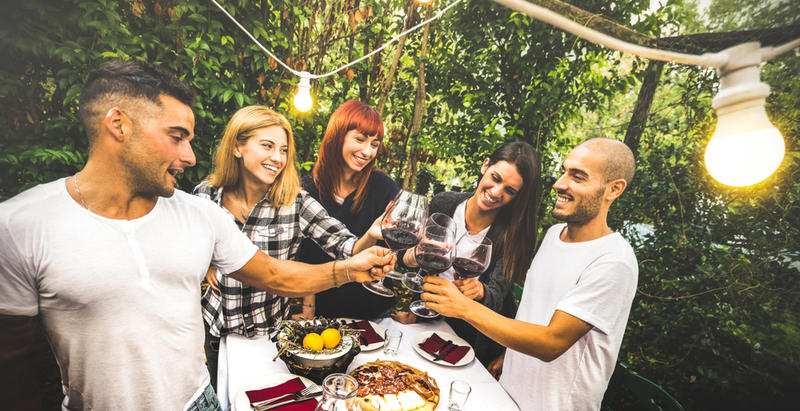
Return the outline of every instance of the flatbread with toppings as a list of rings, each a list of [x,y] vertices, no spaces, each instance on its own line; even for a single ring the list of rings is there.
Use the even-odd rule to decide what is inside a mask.
[[[434,379],[427,374],[415,368],[399,362],[378,360],[374,362],[367,363],[357,368],[350,373],[359,383],[358,398],[369,398],[380,403],[380,411],[433,411],[439,401],[439,389]],[[373,411],[377,409],[368,401],[363,401],[360,406],[366,411]]]

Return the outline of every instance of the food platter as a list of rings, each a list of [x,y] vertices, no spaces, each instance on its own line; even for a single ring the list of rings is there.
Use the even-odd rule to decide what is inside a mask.
[[[369,401],[361,401],[361,408],[365,411],[372,411],[376,408],[372,405],[375,401],[380,404],[380,410],[409,411],[431,411],[435,409],[440,399],[440,394],[438,386],[435,380],[425,372],[400,362],[376,360],[359,366],[350,373],[359,382],[358,399],[369,399]]]

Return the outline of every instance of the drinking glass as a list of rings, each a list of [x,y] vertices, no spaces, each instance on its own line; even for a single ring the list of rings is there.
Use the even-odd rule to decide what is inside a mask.
[[[471,391],[471,386],[466,381],[458,380],[451,381],[448,402],[448,411],[461,411],[463,408],[468,398]]]
[[[454,279],[476,277],[483,273],[487,268],[490,262],[492,253],[492,243],[489,238],[475,239],[467,233],[460,238],[456,244],[455,258],[453,262],[454,275]]]
[[[381,404],[372,398],[357,398],[359,384],[353,377],[346,374],[338,373],[327,375],[323,381],[322,387],[323,391],[322,396],[317,405],[314,411],[361,411],[367,409],[377,411],[381,411]]]
[[[322,386],[323,390],[322,396],[314,411],[352,411],[356,409],[356,403],[355,399],[358,391],[358,383],[353,377],[346,374],[338,373],[333,373],[324,378]]]
[[[400,343],[402,339],[403,334],[401,330],[391,329],[387,328],[384,333],[384,354],[391,356],[396,356],[399,350]]]
[[[427,217],[428,201],[426,197],[401,190],[392,202],[381,223],[382,236],[388,246],[396,255],[397,251],[414,247],[420,240],[422,234],[423,224]],[[387,297],[392,297],[396,294],[390,289],[384,286],[381,281],[363,282],[364,287],[376,294]],[[391,272],[386,276],[397,279],[401,278],[399,274]]]
[[[426,275],[437,275],[449,269],[453,263],[455,238],[455,229],[453,221],[449,216],[436,212],[427,222],[422,239],[415,249],[415,258],[420,267],[419,273],[407,273],[403,281],[404,286],[410,290],[417,293],[422,292],[422,284]],[[425,318],[433,318],[440,315],[434,311],[427,308],[424,300],[415,300],[410,305],[410,310],[418,316]]]

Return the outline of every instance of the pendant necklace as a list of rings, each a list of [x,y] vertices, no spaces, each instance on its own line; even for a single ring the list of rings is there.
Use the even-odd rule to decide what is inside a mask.
[[[78,180],[78,173],[77,173],[73,175],[73,182],[81,204],[84,208],[91,212],[93,212],[88,206],[85,201],[80,190]]]

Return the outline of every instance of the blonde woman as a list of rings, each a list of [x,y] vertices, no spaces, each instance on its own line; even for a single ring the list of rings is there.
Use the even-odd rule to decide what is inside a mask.
[[[294,259],[301,242],[306,238],[314,242],[333,258],[346,258],[374,244],[380,230],[377,225],[360,239],[351,234],[344,225],[327,213],[320,203],[301,189],[295,163],[295,148],[291,126],[285,117],[265,106],[248,106],[237,111],[227,125],[216,152],[213,172],[194,189],[194,194],[214,201],[227,211],[238,226],[259,248],[271,256],[280,259]],[[271,334],[276,326],[288,315],[288,299],[251,287],[228,276],[218,276],[212,266],[206,277],[210,284],[202,298],[203,317],[208,328],[206,350],[211,375],[216,376],[216,358],[219,338],[234,333],[249,337]]]

